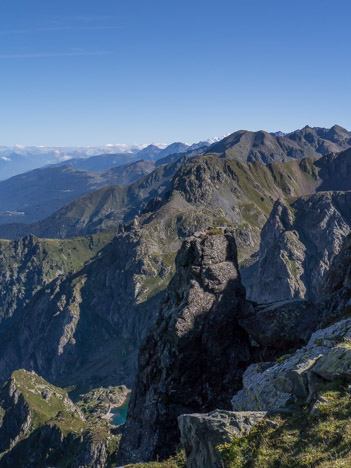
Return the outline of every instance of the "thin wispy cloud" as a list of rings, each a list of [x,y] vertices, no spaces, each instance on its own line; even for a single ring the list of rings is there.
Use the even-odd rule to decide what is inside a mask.
[[[4,30],[0,30],[0,35],[4,36],[5,35],[15,35],[28,34],[42,32],[48,32],[71,31],[87,31],[110,30],[119,29],[115,26],[109,26],[53,26],[34,28],[12,29]]]
[[[44,53],[33,53],[11,54],[0,54],[0,59],[29,59],[44,58],[67,57],[90,56],[98,56],[109,55],[111,52],[103,51],[85,51],[87,52],[81,51],[74,51],[70,52],[66,52],[50,53],[52,52]]]
[[[111,20],[111,17],[107,15],[96,15],[92,16],[82,15],[72,15],[64,18],[65,19],[69,21],[73,21],[90,22],[95,21],[93,22],[107,20]]]

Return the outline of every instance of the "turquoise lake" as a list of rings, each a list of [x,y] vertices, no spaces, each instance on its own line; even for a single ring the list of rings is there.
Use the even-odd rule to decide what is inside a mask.
[[[111,423],[116,426],[123,424],[126,420],[128,408],[129,401],[130,399],[130,398],[129,394],[125,402],[121,407],[112,409],[111,412],[113,416]]]

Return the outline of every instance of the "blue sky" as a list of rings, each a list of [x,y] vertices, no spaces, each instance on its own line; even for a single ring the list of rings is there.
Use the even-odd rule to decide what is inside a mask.
[[[351,30],[350,25],[351,5],[350,1],[302,0],[218,0],[214,1],[204,0],[55,0],[1,0],[0,8],[0,145],[96,145],[110,143],[135,143],[184,141],[191,142],[241,129],[292,130],[308,124],[314,126],[330,126],[337,123],[351,130]]]

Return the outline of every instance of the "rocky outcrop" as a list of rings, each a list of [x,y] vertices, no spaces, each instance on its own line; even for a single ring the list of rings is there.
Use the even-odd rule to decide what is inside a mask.
[[[155,324],[141,347],[136,384],[131,398],[127,420],[118,456],[120,463],[165,458],[174,452],[179,440],[177,417],[183,413],[204,412],[220,407],[229,409],[232,389],[241,387],[242,372],[254,358],[255,350],[251,345],[248,334],[239,326],[237,318],[239,311],[248,306],[238,270],[235,240],[231,231],[199,233],[185,241],[176,258],[177,273],[171,282]]]
[[[244,460],[243,454],[251,452],[253,446],[257,451],[267,436],[267,446],[284,436],[284,431],[289,432],[289,426],[295,431],[301,427],[301,433],[296,432],[295,439],[305,437],[306,448],[310,449],[309,443],[312,433],[315,439],[315,432],[310,432],[307,427],[326,424],[326,414],[330,415],[329,427],[334,427],[336,441],[342,431],[342,425],[337,437],[338,428],[332,423],[337,406],[337,397],[348,401],[351,378],[351,321],[349,317],[351,296],[350,278],[351,258],[351,236],[345,240],[341,250],[334,260],[322,288],[324,295],[318,305],[322,312],[312,308],[313,324],[329,321],[334,323],[326,328],[319,328],[310,338],[307,344],[295,352],[282,356],[273,362],[262,362],[250,365],[243,375],[243,388],[235,394],[232,400],[233,412],[215,412],[208,414],[183,415],[178,418],[184,447],[187,455],[187,467],[223,466],[223,451],[218,447],[227,442],[235,444],[233,453],[228,452],[228,459],[237,463]],[[310,326],[308,309],[303,312],[308,303],[304,301],[289,301],[285,303],[257,306],[241,321],[241,325],[255,338],[263,343],[278,345],[280,339],[286,346],[290,339],[299,341],[298,336],[308,339],[309,332],[303,337],[305,325]],[[264,424],[258,431],[257,440],[253,437],[244,440],[242,436],[249,432],[251,427],[241,433],[232,429],[231,415],[239,415],[243,418],[258,414],[260,419],[265,418]],[[253,458],[254,465],[261,460],[266,467],[268,458]],[[338,418],[347,420],[348,415],[339,413]],[[300,305],[295,312],[293,304]],[[283,324],[287,318],[286,329]],[[324,414],[324,419],[317,419]],[[282,314],[277,313],[281,307]],[[302,454],[305,449],[302,444]],[[266,416],[271,415],[273,420]]]
[[[232,400],[233,409],[237,411],[253,411],[291,409],[300,401],[308,401],[313,395],[317,388],[327,381],[331,381],[342,378],[351,383],[351,368],[350,363],[351,351],[350,347],[351,335],[351,319],[346,319],[338,322],[328,328],[319,330],[312,335],[308,344],[292,355],[284,357],[274,363],[263,363],[251,365],[245,372],[243,378],[243,389],[236,394]]]
[[[299,198],[289,205],[281,200],[277,201],[266,224],[262,230],[258,262],[243,273],[243,280],[247,290],[247,294],[250,299],[261,302],[270,302],[291,299],[299,299],[303,298],[318,301],[321,293],[321,285],[335,255],[340,251],[343,241],[351,230],[351,192],[327,192]]]
[[[177,417],[185,413],[204,413],[218,408],[229,409],[233,388],[241,389],[243,371],[253,362],[277,357],[284,352],[293,351],[307,343],[311,334],[317,327],[319,316],[318,308],[306,301],[293,301],[259,306],[246,300],[238,269],[236,247],[233,230],[223,228],[200,232],[185,240],[176,258],[177,271],[169,286],[157,320],[140,349],[136,384],[130,401],[128,415],[118,456],[120,463],[146,461],[158,458],[165,458],[174,453],[179,440]]]
[[[218,447],[226,443],[230,443],[234,438],[248,433],[252,427],[266,416],[266,412],[233,412],[220,410],[216,410],[208,414],[186,414],[179,416],[178,420],[181,437],[181,441],[186,453],[188,468],[222,468],[223,466]]]
[[[290,408],[295,406],[300,401],[307,401],[311,399],[317,388],[327,381],[334,381],[339,378],[351,383],[351,321],[350,317],[351,307],[351,236],[347,236],[339,254],[336,256],[321,288],[324,294],[319,302],[320,314],[318,314],[320,324],[325,327],[327,323],[333,323],[329,327],[320,329],[313,333],[307,345],[290,355],[284,356],[275,362],[267,362],[251,365],[245,372],[243,376],[243,389],[234,396],[232,402],[233,410],[266,410]]]

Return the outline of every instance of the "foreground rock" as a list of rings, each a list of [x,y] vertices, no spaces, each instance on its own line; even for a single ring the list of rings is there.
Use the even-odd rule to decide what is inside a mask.
[[[233,438],[242,435],[247,434],[254,425],[266,416],[266,412],[233,412],[220,410],[216,410],[208,414],[187,414],[179,416],[178,421],[181,434],[181,442],[186,452],[188,468],[222,468],[223,465],[217,447],[226,443],[232,442]]]
[[[137,379],[130,403],[126,425],[122,438],[118,459],[120,464],[155,459],[159,457],[163,459],[174,453],[179,440],[177,417],[183,413],[206,412],[219,407],[230,410],[230,401],[233,390],[241,388],[241,377],[244,369],[254,360],[257,349],[251,345],[248,334],[238,325],[237,314],[250,304],[245,300],[245,291],[241,283],[238,269],[236,247],[232,231],[200,233],[186,240],[178,254],[176,261],[177,273],[171,282],[159,315],[140,351]]]
[[[251,365],[243,375],[243,389],[234,396],[232,401],[233,409],[239,411],[249,410],[253,411],[281,409],[295,407],[299,399],[308,400],[319,386],[326,380],[332,381],[341,377],[351,382],[351,349],[350,345],[351,339],[351,318],[339,322],[323,330],[319,330],[313,334],[307,346],[303,348],[294,354],[274,363],[266,363]]]
[[[303,466],[307,459],[311,466],[333,467],[337,459],[344,466],[349,466],[351,460],[348,450],[342,448],[351,435],[349,430],[350,424],[351,340],[351,321],[349,317],[351,300],[351,237],[347,237],[339,254],[334,260],[327,276],[327,281],[323,286],[324,296],[319,304],[322,313],[318,312],[314,318],[332,324],[328,327],[317,330],[306,345],[294,353],[283,356],[274,362],[263,362],[251,365],[243,374],[243,389],[232,398],[233,412],[215,411],[209,414],[182,415],[178,419],[189,468],[233,466],[251,466],[257,468],[277,466]],[[258,306],[240,322],[255,335],[257,339],[269,344],[274,337],[286,344],[290,333],[293,340],[302,334],[304,326],[304,316],[297,313],[308,304],[304,301],[295,303],[288,301],[279,305]],[[258,420],[263,420],[254,433],[250,433],[251,425],[244,426],[244,431],[237,430],[237,414],[242,419],[251,415],[259,415]],[[288,318],[284,337],[284,327],[276,327],[279,322],[283,323]],[[308,324],[308,313],[305,318]]]
[[[136,383],[130,402],[127,420],[118,456],[119,464],[167,458],[175,453],[180,437],[176,418],[183,413],[205,413],[218,408],[230,410],[232,395],[242,387],[242,374],[251,363],[276,358],[284,352],[293,351],[306,343],[318,324],[319,311],[314,305],[306,301],[288,302],[259,306],[246,300],[238,269],[236,246],[233,231],[225,228],[199,232],[185,241],[176,258],[177,271],[169,286],[157,320],[142,346],[139,355],[139,366]]]

